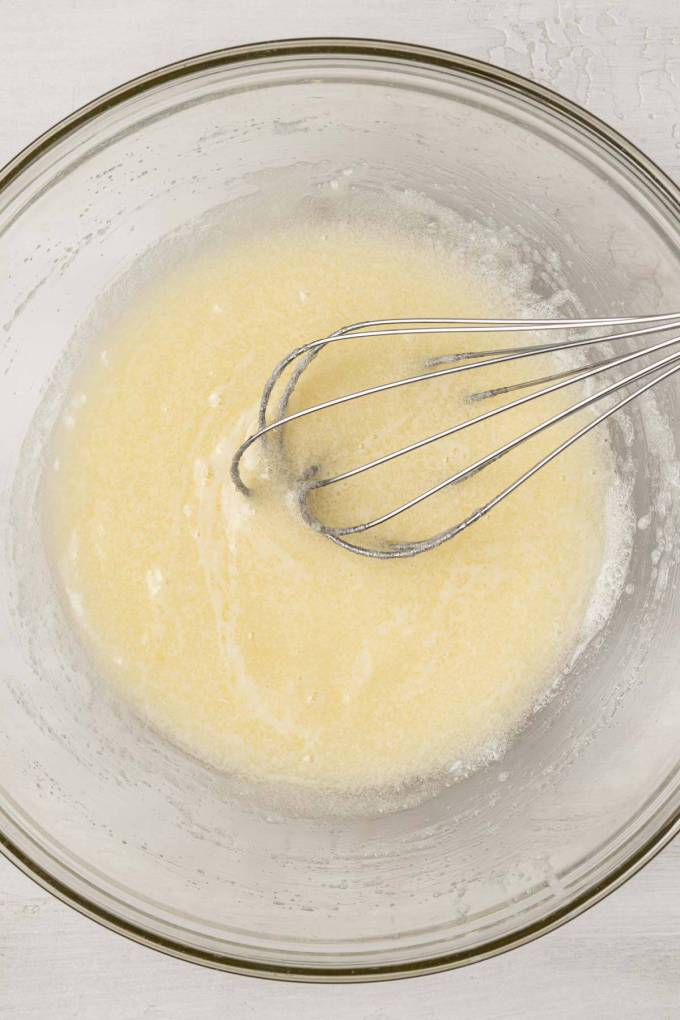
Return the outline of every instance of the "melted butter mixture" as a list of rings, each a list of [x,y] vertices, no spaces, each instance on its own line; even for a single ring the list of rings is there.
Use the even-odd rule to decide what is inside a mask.
[[[260,447],[245,468],[254,496],[238,495],[228,478],[232,452],[255,422],[261,386],[277,360],[294,346],[355,320],[390,315],[506,315],[520,312],[522,299],[501,276],[425,239],[376,227],[337,224],[269,234],[177,267],[137,298],[100,337],[76,378],[57,429],[46,491],[46,519],[54,560],[73,623],[96,664],[151,725],[201,758],[243,776],[343,791],[398,785],[498,753],[579,645],[604,557],[607,495],[613,479],[609,449],[599,433],[582,440],[472,528],[435,551],[407,560],[377,561],[349,554],[305,526],[282,495],[275,448]],[[470,391],[546,373],[535,361],[429,382],[308,420],[286,434],[287,457],[299,467],[318,462],[326,474],[355,465],[489,407],[467,402]],[[573,390],[514,411],[324,494],[320,510],[335,523],[352,523],[409,498],[573,400]],[[422,369],[426,357],[456,350],[508,345],[512,336],[360,341],[319,357],[296,389],[292,408]],[[448,525],[500,489],[576,427],[573,420],[392,523],[376,538],[422,538]]]

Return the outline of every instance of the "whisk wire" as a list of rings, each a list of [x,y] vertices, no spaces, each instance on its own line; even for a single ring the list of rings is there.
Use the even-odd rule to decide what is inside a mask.
[[[680,329],[680,314],[659,314],[651,316],[567,319],[500,319],[420,318],[368,320],[343,327],[328,336],[297,347],[278,363],[265,385],[260,402],[257,429],[236,449],[231,466],[232,481],[244,495],[251,491],[241,478],[240,466],[243,455],[258,440],[296,420],[354,401],[406,386],[531,357],[641,337]],[[569,446],[627,404],[680,369],[680,350],[663,357],[588,395],[418,495],[370,521],[343,527],[332,527],[323,523],[310,508],[307,497],[314,491],[351,478],[528,403],[631,362],[643,356],[655,354],[680,342],[680,332],[658,343],[625,354],[609,356],[588,366],[573,366],[553,374],[471,394],[468,400],[481,400],[547,383],[552,384],[503,404],[415,442],[330,477],[318,479],[311,472],[298,482],[297,501],[301,515],[310,526],[346,549],[369,557],[388,558],[412,556],[437,547],[479,519]],[[361,389],[288,413],[289,402],[302,375],[324,348],[338,342],[388,336],[504,332],[523,332],[624,327],[636,327],[617,332],[521,347],[459,352],[426,360],[429,371]],[[583,426],[539,460],[502,491],[463,520],[436,535],[419,541],[392,543],[383,547],[363,546],[347,541],[347,536],[359,534],[384,524],[452,485],[463,481],[545,430],[651,374],[655,376]],[[274,420],[267,421],[268,407],[277,384],[291,365]]]

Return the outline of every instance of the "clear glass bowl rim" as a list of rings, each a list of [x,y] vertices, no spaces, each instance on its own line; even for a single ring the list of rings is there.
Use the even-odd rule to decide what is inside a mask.
[[[484,61],[440,49],[390,40],[346,37],[311,37],[258,42],[215,50],[165,65],[128,81],[84,105],[37,137],[0,169],[0,202],[5,191],[51,148],[106,111],[163,84],[171,83],[203,70],[285,58],[324,56],[378,58],[461,75],[486,82],[534,103],[557,118],[564,119],[603,146],[614,159],[634,172],[667,208],[671,217],[680,220],[680,189],[658,165],[607,123],[548,87]],[[626,860],[579,895],[539,921],[470,950],[454,952],[405,964],[347,967],[281,965],[205,952],[133,923],[67,885],[23,849],[0,826],[0,852],[34,881],[78,912],[143,945],[187,961],[238,974],[288,980],[326,982],[352,982],[400,978],[447,970],[493,957],[550,932],[603,899],[643,867],[680,832],[680,803],[672,814],[663,820],[654,834]]]

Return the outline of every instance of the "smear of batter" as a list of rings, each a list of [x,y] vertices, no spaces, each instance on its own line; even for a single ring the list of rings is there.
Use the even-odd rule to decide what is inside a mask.
[[[92,352],[75,379],[55,436],[46,488],[46,525],[72,622],[106,680],[114,683],[151,725],[217,767],[263,780],[281,780],[339,791],[399,784],[497,752],[560,671],[580,640],[598,577],[612,565],[603,561],[614,468],[602,434],[584,439],[481,522],[444,547],[412,560],[376,562],[348,554],[308,529],[281,498],[266,449],[249,466],[256,493],[250,501],[234,491],[228,476],[231,454],[255,419],[261,385],[276,361],[292,347],[352,321],[389,315],[508,315],[531,303],[510,269],[479,264],[456,249],[376,223],[353,226],[336,222],[263,235],[182,264],[136,299],[91,346]],[[444,427],[469,411],[470,380],[449,379],[354,407],[289,434],[290,457],[321,462],[327,471],[347,467]],[[536,408],[522,409],[333,494],[327,511],[347,522],[401,501],[536,422]],[[450,338],[427,343],[378,341],[318,360],[295,394],[300,404],[408,373],[430,355],[452,350]],[[393,525],[397,537],[419,537],[461,515],[517,475],[565,434],[558,430]],[[494,383],[527,376],[527,367],[510,366],[493,374]],[[541,403],[544,417],[564,403],[563,394]],[[478,376],[472,388],[483,388],[489,377]]]

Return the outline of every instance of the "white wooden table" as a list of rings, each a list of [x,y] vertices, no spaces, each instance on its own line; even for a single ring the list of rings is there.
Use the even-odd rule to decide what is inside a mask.
[[[101,92],[152,67],[205,50],[259,39],[311,35],[351,35],[400,39],[444,47],[490,60],[549,84],[611,122],[647,151],[675,180],[680,179],[680,6],[677,0],[309,0],[0,0],[0,163],[59,118]],[[2,859],[0,863],[0,1017],[10,1020],[202,1020],[213,1017],[312,1020],[414,1020],[509,1018],[680,1018],[680,844],[674,844],[615,895],[559,931],[510,954],[458,972],[381,985],[327,986],[287,985],[219,974],[163,957],[104,930],[54,900]]]

